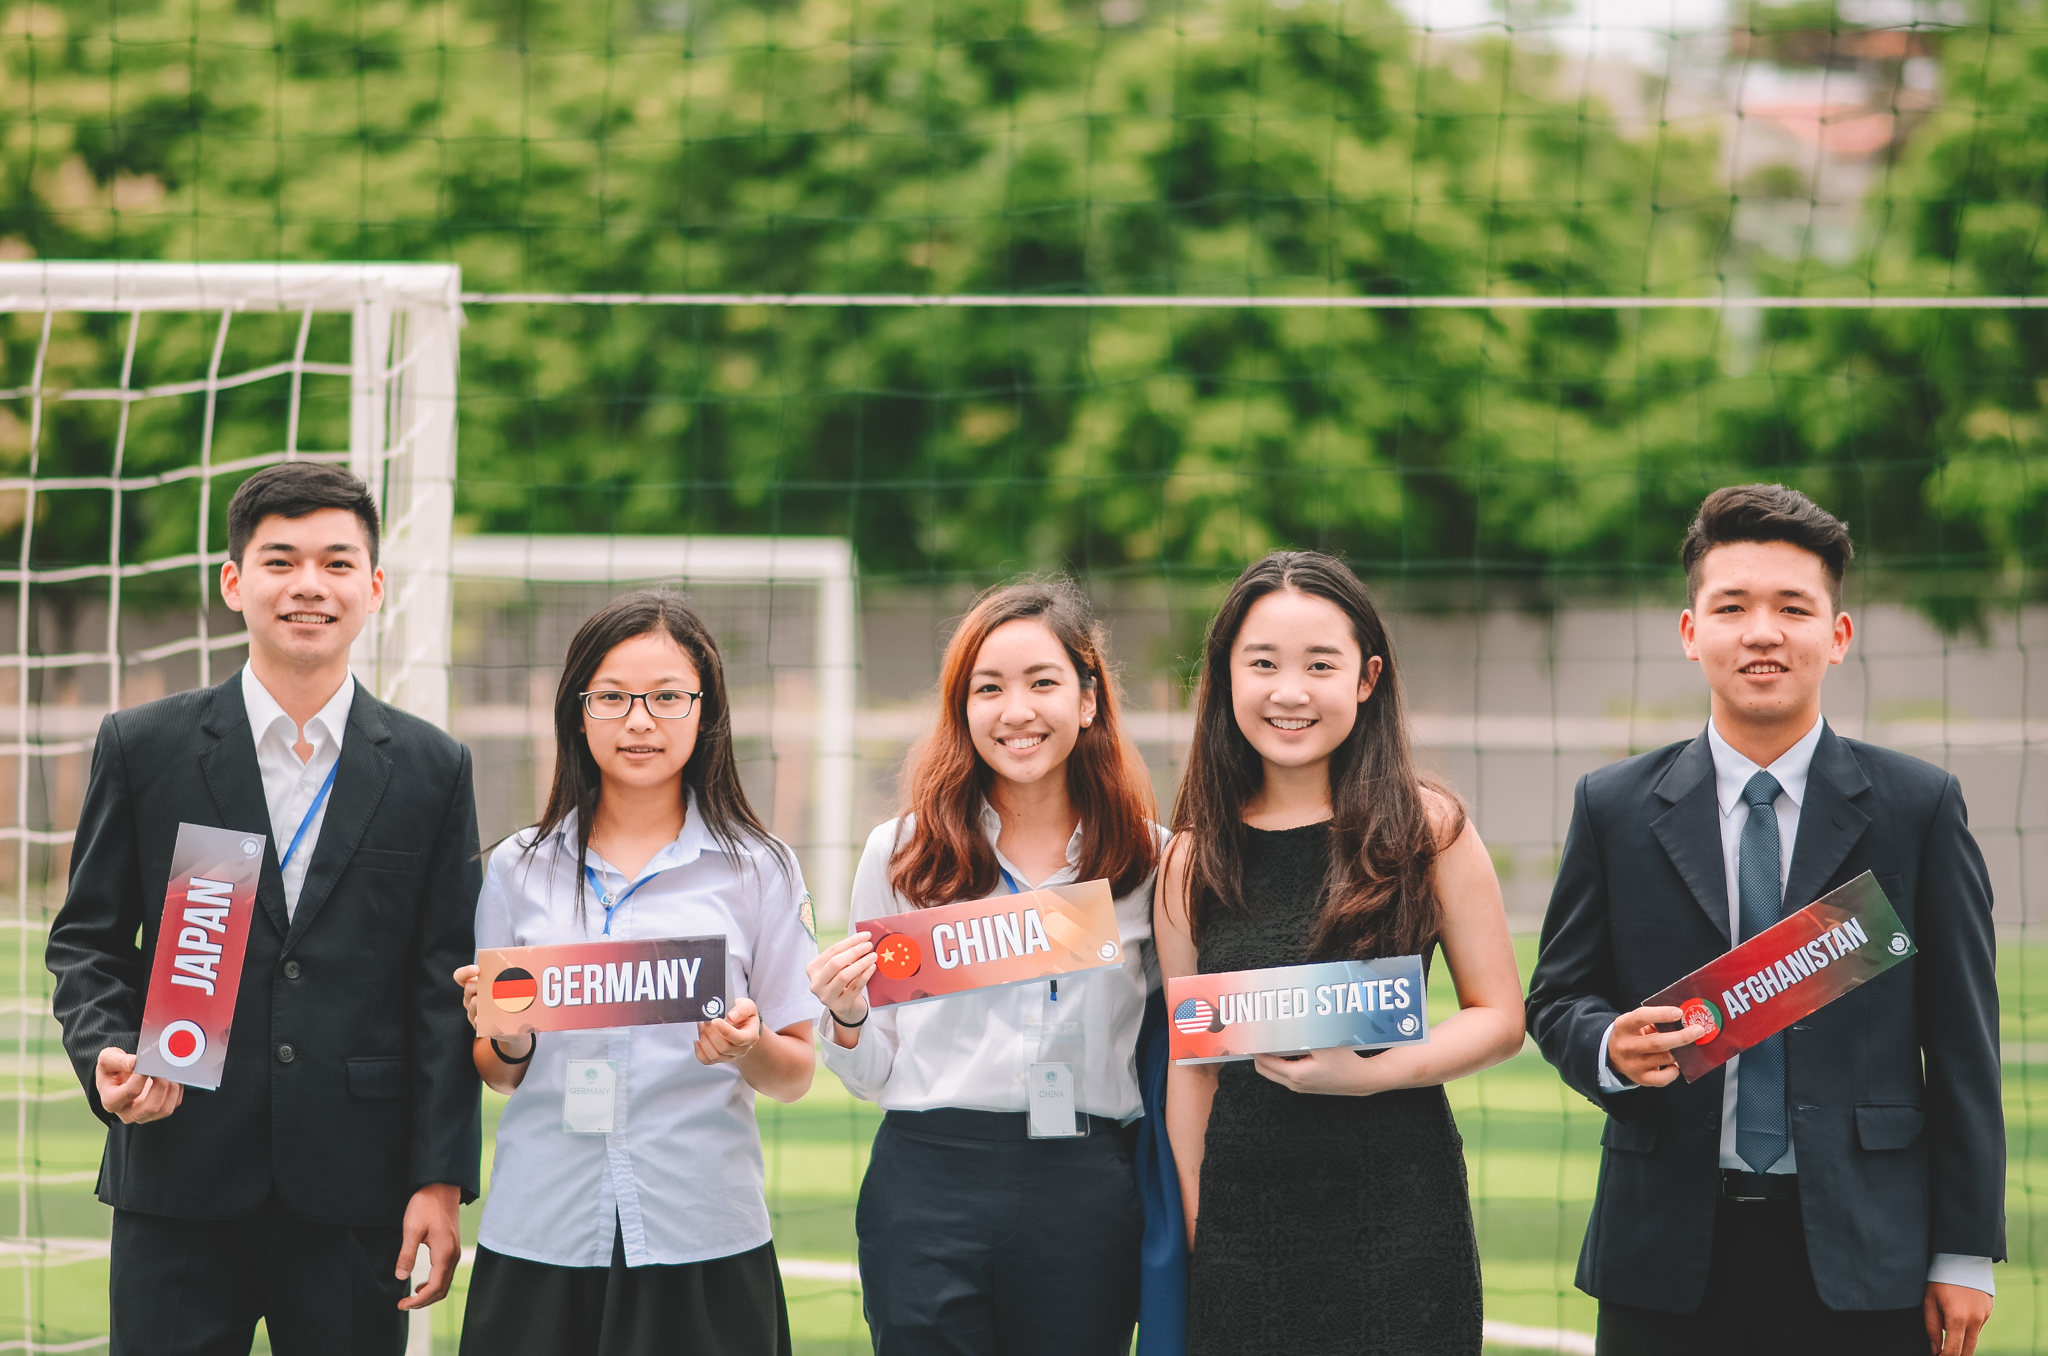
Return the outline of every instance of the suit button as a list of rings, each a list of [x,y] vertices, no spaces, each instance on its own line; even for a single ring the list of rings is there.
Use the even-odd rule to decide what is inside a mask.
[[[286,978],[295,980],[301,976],[301,965],[295,960],[288,960],[283,967],[283,972]]]
[[[291,1063],[295,1058],[295,1052],[293,1046],[289,1044],[283,1044],[278,1047],[278,1059],[283,1063]]]

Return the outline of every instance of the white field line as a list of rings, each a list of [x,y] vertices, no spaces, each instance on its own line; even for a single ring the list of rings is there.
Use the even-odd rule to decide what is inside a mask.
[[[99,1170],[52,1172],[31,1172],[25,1175],[17,1172],[0,1172],[0,1187],[20,1184],[25,1180],[31,1184],[44,1185],[63,1185],[98,1182]],[[4,1250],[9,1244],[0,1241],[0,1255],[4,1255]]]
[[[107,1259],[110,1249],[109,1240],[84,1238],[51,1238],[34,1240],[0,1239],[0,1259],[34,1262],[46,1267]],[[1484,1326],[1484,1339],[1490,1344],[1522,1350],[1550,1351],[1572,1356],[1593,1356],[1594,1337],[1569,1330],[1546,1329],[1488,1321]],[[856,1262],[785,1258],[779,1264],[784,1277],[859,1285],[859,1272]],[[104,1337],[61,1346],[39,1345],[31,1348],[36,1351],[79,1351],[107,1341]],[[19,1342],[0,1343],[0,1351],[32,1349]],[[466,1267],[472,1259],[466,1254],[461,1263]]]
[[[0,1239],[0,1267],[17,1262],[47,1267],[105,1260],[110,1254],[110,1240],[91,1238],[34,1238],[26,1239]]]
[[[1490,1344],[1514,1349],[1556,1352],[1571,1356],[1594,1356],[1594,1339],[1591,1335],[1567,1330],[1548,1329],[1488,1321],[1484,1326],[1484,1340]],[[850,1262],[784,1258],[779,1263],[783,1276],[795,1279],[826,1281],[859,1285],[858,1265]]]
[[[1569,1330],[1539,1328],[1515,1324],[1489,1321],[1483,1325],[1483,1339],[1487,1344],[1519,1350],[1532,1350],[1564,1353],[1568,1356],[1594,1356],[1596,1349],[1595,1338],[1591,1335]]]
[[[856,1263],[848,1262],[785,1258],[779,1260],[779,1267],[784,1276],[797,1279],[840,1282],[855,1285],[859,1284],[859,1271]]]

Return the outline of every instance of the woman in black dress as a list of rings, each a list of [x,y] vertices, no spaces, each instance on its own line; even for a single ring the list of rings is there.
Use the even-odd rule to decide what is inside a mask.
[[[1155,933],[1167,976],[1444,951],[1461,1010],[1433,1027],[1428,1042],[1364,1057],[1348,1048],[1171,1070],[1166,1111],[1191,1235],[1189,1348],[1193,1356],[1263,1353],[1479,1356],[1482,1289],[1460,1138],[1441,1085],[1511,1057],[1523,1042],[1522,994],[1491,860],[1454,795],[1418,774],[1410,756],[1392,650],[1369,593],[1342,562],[1317,552],[1278,552],[1248,568],[1225,599],[1207,641],[1195,733],[1156,906]]]

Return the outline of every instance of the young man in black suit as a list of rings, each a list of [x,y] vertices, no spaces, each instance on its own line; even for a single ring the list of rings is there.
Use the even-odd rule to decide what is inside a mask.
[[[1990,887],[1955,777],[1920,760],[1838,736],[1820,715],[1823,677],[1846,656],[1855,627],[1840,607],[1843,572],[1853,553],[1846,527],[1804,496],[1776,484],[1725,488],[1706,499],[1683,545],[1689,597],[1679,634],[1710,688],[1711,723],[1698,738],[1599,769],[1581,780],[1527,1005],[1530,1032],[1567,1082],[1608,1112],[1600,1180],[1576,1282],[1600,1301],[1598,1349],[1613,1356],[1748,1353],[1968,1356],[1992,1307],[1991,1263],[2003,1257],[2004,1155]],[[1681,1082],[1669,1051],[1694,1038],[1675,1008],[1638,1006],[1643,999],[1862,872],[1873,871],[1917,945],[1918,954],[1693,1083]]]
[[[330,465],[289,462],[254,474],[232,497],[222,596],[247,619],[249,664],[225,682],[110,715],[99,728],[65,904],[52,926],[47,955],[67,1051],[109,1135],[97,1193],[113,1210],[110,1304],[112,1356],[248,1352],[260,1316],[278,1353],[390,1356],[405,1349],[407,1312],[445,1296],[459,1252],[458,1207],[478,1194],[480,1105],[461,990],[448,976],[473,958],[473,911],[481,881],[469,755],[448,735],[361,690],[348,670],[350,646],[384,598],[375,504],[361,481]],[[268,840],[220,1088],[206,1093],[135,1074],[135,1048],[179,821],[264,834]],[[422,1242],[431,1254],[429,1281],[408,1296],[407,1281]]]

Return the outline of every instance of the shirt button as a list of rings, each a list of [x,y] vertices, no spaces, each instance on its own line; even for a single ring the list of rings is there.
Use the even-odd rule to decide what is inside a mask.
[[[283,972],[286,978],[295,980],[301,976],[301,965],[295,960],[287,960],[283,967]]]
[[[292,1045],[288,1044],[279,1045],[277,1053],[279,1061],[283,1063],[291,1063],[295,1058],[295,1051]]]

